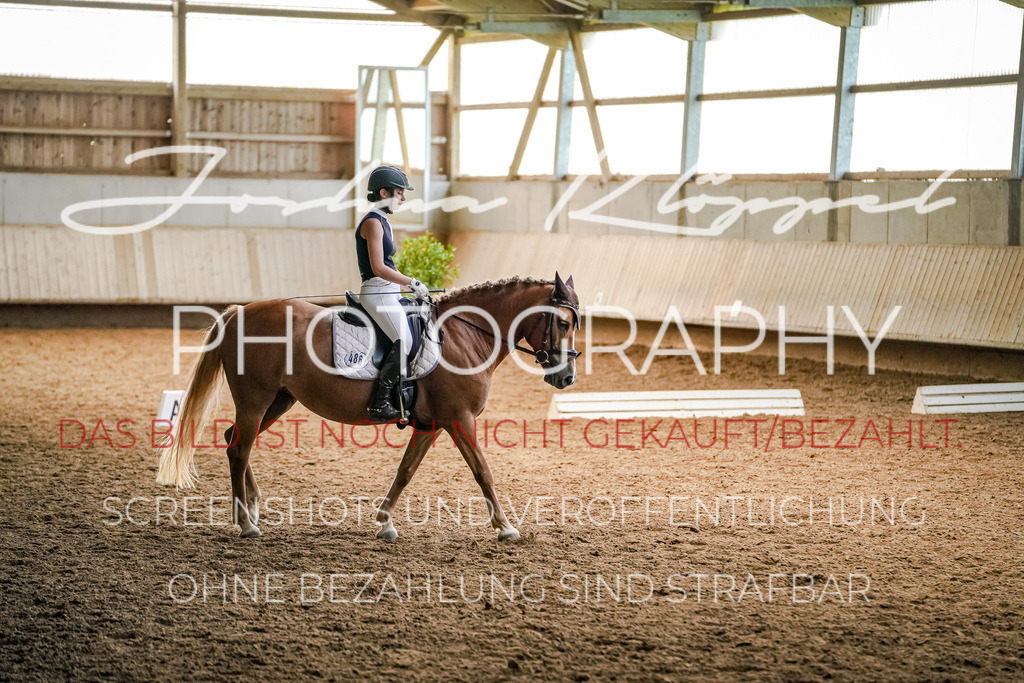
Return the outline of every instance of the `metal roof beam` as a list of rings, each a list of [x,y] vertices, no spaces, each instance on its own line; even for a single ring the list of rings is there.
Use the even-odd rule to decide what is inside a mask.
[[[170,2],[123,2],[95,0],[4,0],[4,4],[41,6],[46,7],[59,7],[101,9],[120,9],[140,11],[155,11],[170,12],[172,8]]]
[[[1024,26],[1022,26],[1022,36],[1019,66],[1017,77],[1014,124],[1012,142],[1011,176],[1018,178],[1024,177]]]
[[[554,164],[554,177],[558,180],[564,179],[568,174],[568,164],[571,141],[572,123],[571,102],[573,97],[576,75],[575,59],[571,49],[561,50],[561,59],[557,107]]]
[[[474,38],[485,40],[500,39],[504,36],[512,37],[519,36],[536,41],[549,47],[565,50],[568,46],[568,35],[565,22],[556,21],[500,21],[486,20],[478,23],[471,23],[464,26],[469,42],[475,42]]]
[[[689,42],[688,49],[685,91],[685,101],[682,144],[681,175],[695,170],[698,163],[702,105],[700,97],[703,93],[703,87],[706,52],[706,45],[710,32],[708,23],[702,23],[698,25],[697,38]]]
[[[172,59],[173,63],[172,78],[171,145],[176,146],[183,146],[187,144],[190,110],[188,100],[187,75],[186,0],[174,0],[172,7]],[[189,155],[175,154],[171,166],[173,176],[182,177],[187,175],[188,167],[187,163]]]
[[[834,117],[829,180],[841,180],[850,169],[853,132],[855,95],[851,90],[857,79],[861,29],[859,25],[841,28],[834,110]],[[858,13],[863,17],[864,8],[856,8],[851,12]]]
[[[622,23],[695,23],[702,20],[702,12],[698,10],[647,10],[643,9],[633,10],[608,9],[599,11],[597,17],[601,22]]]
[[[863,26],[863,19],[854,11],[861,3],[856,0],[733,0],[729,6],[748,8],[752,10],[789,10],[796,11],[829,24],[841,27],[846,26]]]
[[[461,94],[462,32],[456,31],[451,35],[448,69],[449,74],[448,83],[448,161],[447,168],[449,178],[453,179],[462,174],[460,169],[461,161],[461,113],[459,107],[461,103]]]
[[[187,12],[195,14],[202,13],[223,15],[256,16],[279,18],[314,19],[359,20],[411,23],[413,19],[405,18],[395,14],[326,10],[299,9],[268,7],[252,7],[228,5],[196,4],[189,2]]]
[[[551,34],[566,33],[566,26],[563,22],[548,21],[505,22],[492,21],[483,21],[476,24],[469,24],[465,28],[470,31],[474,30],[486,33],[511,33],[524,35],[533,34]]]
[[[856,0],[741,0],[743,1],[730,3],[732,4],[747,7],[754,9],[775,8],[787,8],[791,9],[814,8],[851,7],[857,6]]]
[[[439,15],[432,15],[426,19],[421,19],[395,14],[331,10],[327,9],[299,9],[253,6],[202,4],[188,3],[188,12],[210,14],[281,18],[320,19],[346,21],[366,21],[412,23],[438,23]],[[3,0],[3,4],[94,9],[172,12],[172,2],[119,2],[115,0]]]

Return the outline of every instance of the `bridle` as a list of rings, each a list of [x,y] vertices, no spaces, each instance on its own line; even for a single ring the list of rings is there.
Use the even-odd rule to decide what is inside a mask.
[[[547,370],[569,363],[570,359],[575,360],[580,353],[573,349],[562,348],[556,341],[556,332],[555,311],[549,310],[544,314],[547,319],[547,330],[545,336],[549,347],[530,351],[522,348],[517,344],[516,349],[532,355],[537,363]],[[580,315],[578,305],[561,297],[557,297],[553,291],[548,306],[554,309],[567,308],[572,312],[572,323],[578,331],[580,328]]]
[[[556,325],[555,320],[555,311],[549,310],[544,313],[547,323],[547,329],[545,337],[549,344],[547,347],[534,350],[525,347],[517,343],[513,345],[515,349],[531,356],[546,370],[565,364],[570,359],[574,360],[579,356],[579,352],[573,349],[562,349],[555,340]],[[572,313],[573,324],[578,331],[581,327],[579,305],[565,298],[557,296],[553,291],[547,306],[553,309],[568,308]],[[498,339],[492,331],[478,325],[456,314],[450,316],[492,338]],[[537,327],[536,322],[524,336],[528,336]],[[438,304],[430,300],[430,304],[437,313]]]

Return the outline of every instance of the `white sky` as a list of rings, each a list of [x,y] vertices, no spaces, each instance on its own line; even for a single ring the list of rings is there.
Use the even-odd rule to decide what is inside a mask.
[[[189,19],[189,82],[354,89],[358,64],[417,65],[437,33],[423,26],[388,23],[349,23],[192,15]],[[1009,168],[1015,87],[994,86],[968,89],[857,95],[852,170],[888,169]],[[0,74],[170,81],[171,54],[169,14],[12,6],[0,4]],[[862,30],[858,82],[867,83],[1017,72],[1023,11],[998,0],[938,0],[883,8],[876,25]],[[832,119],[831,97],[706,103],[703,109],[700,170],[733,172],[827,172]],[[840,29],[803,16],[721,23],[707,49],[705,92],[825,85],[834,83]],[[597,98],[680,93],[683,89],[687,44],[651,28],[590,35],[587,47],[588,64]],[[600,118],[613,173],[679,173],[682,104],[601,107]],[[547,48],[524,40],[463,47],[463,102],[525,101],[531,98]],[[462,116],[462,170],[466,174],[499,175],[506,174],[526,111],[467,112]],[[555,118],[553,109],[544,109],[538,117],[521,171],[528,174],[551,173]],[[575,109],[569,172],[597,172],[596,158],[585,111]],[[437,91],[447,86],[447,53],[442,50],[430,68],[430,84]],[[374,11],[380,8],[370,2],[321,0],[317,6]],[[301,0],[247,0],[247,4],[308,6]],[[555,98],[557,73],[549,81],[545,98]]]

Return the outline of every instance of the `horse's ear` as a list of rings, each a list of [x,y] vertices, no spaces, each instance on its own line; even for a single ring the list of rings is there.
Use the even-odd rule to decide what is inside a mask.
[[[565,294],[567,290],[565,284],[562,280],[558,272],[556,270],[555,277],[554,292],[560,294]]]
[[[565,284],[571,289],[574,289],[573,278],[574,277],[570,276],[569,277]]]

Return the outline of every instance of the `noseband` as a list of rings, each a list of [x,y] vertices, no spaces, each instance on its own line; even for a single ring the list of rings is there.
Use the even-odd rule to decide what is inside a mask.
[[[537,363],[547,370],[569,362],[570,359],[575,360],[579,354],[575,349],[562,349],[555,341],[555,311],[548,311],[544,314],[547,318],[547,327],[546,338],[549,344],[548,348],[543,348],[532,351],[521,347],[517,344],[516,349],[532,355]],[[578,305],[563,298],[555,296],[554,291],[548,305],[552,308],[568,308],[572,313],[572,319],[576,329],[580,329],[580,317]]]

